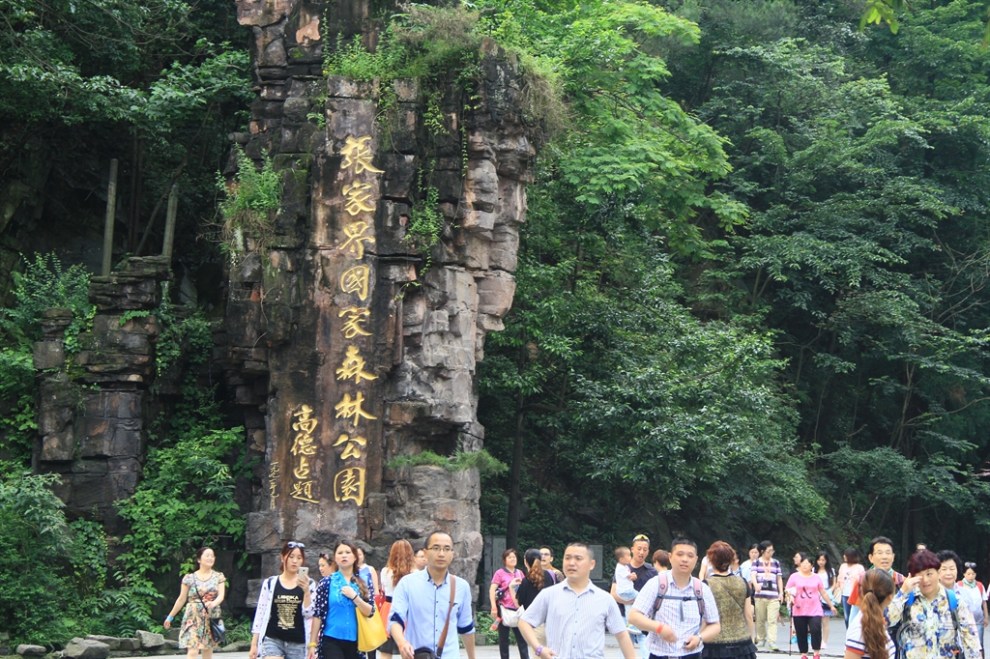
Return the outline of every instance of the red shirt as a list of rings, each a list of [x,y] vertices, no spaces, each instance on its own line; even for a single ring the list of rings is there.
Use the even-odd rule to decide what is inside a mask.
[[[855,582],[854,582],[852,590],[847,601],[850,606],[858,606],[860,594],[860,584],[862,580],[862,577]],[[905,579],[904,575],[901,574],[896,571],[892,571],[891,575],[896,589],[899,588]]]

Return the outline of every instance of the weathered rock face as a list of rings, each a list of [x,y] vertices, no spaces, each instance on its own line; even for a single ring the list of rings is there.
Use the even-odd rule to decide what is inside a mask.
[[[64,329],[72,321],[69,310],[50,309],[43,318],[44,338],[35,344],[34,364],[39,376],[38,399],[40,441],[36,444],[35,465],[38,470],[62,474],[57,491],[72,515],[96,516],[112,534],[121,530],[113,504],[132,495],[139,479],[145,454],[145,412],[147,391],[154,373],[154,344],[159,332],[156,316],[151,314],[160,304],[161,282],[169,278],[169,263],[162,257],[129,258],[120,270],[107,277],[92,277],[89,299],[98,307],[91,332],[80,336],[81,347],[70,373],[65,358]]]
[[[65,647],[63,651],[63,657],[70,659],[106,659],[110,653],[110,649],[108,645],[99,641],[95,640],[79,638],[73,638]]]
[[[249,134],[239,137],[248,155],[270,154],[285,173],[283,202],[273,220],[275,235],[263,249],[249,240],[231,266],[226,324],[229,353],[228,378],[243,409],[253,450],[263,455],[248,530],[248,551],[263,554],[263,573],[275,572],[282,540],[302,539],[311,550],[329,548],[340,538],[358,539],[374,564],[383,564],[389,545],[397,538],[422,539],[434,529],[451,533],[458,551],[454,571],[473,578],[481,555],[478,473],[473,470],[451,472],[435,466],[389,468],[392,459],[429,450],[442,455],[481,449],[484,429],[477,422],[476,370],[487,332],[498,330],[512,302],[519,230],[526,210],[525,184],[530,180],[533,151],[515,111],[518,73],[495,46],[486,46],[478,100],[469,110],[461,89],[442,91],[443,131],[427,131],[422,119],[425,95],[414,80],[394,83],[392,111],[379,120],[378,86],[321,74],[320,20],[327,5],[299,0],[238,1],[239,21],[253,29],[258,99],[253,105]],[[433,189],[444,224],[439,244],[431,249],[428,264],[406,231],[422,209],[428,186]],[[368,10],[363,2],[340,2],[333,4],[331,32],[356,33]],[[311,117],[323,115],[325,127]]]

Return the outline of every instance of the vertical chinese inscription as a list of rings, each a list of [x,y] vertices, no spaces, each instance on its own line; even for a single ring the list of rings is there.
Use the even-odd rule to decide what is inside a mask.
[[[345,348],[334,372],[340,396],[334,405],[333,449],[338,453],[339,467],[332,480],[333,498],[338,503],[352,502],[359,507],[363,505],[366,487],[367,423],[378,419],[367,407],[368,383],[377,379],[362,350],[361,340],[372,335],[366,326],[373,321],[370,305],[372,269],[366,261],[366,250],[375,244],[373,232],[377,198],[377,175],[384,173],[372,164],[374,154],[370,146],[371,136],[347,136],[341,150],[343,183],[341,191],[343,197],[341,235],[336,247],[344,263],[337,284],[337,291],[346,300],[337,315],[340,320],[339,330]]]
[[[290,451],[292,458],[292,483],[290,493],[291,497],[307,503],[318,503],[318,494],[312,467],[317,451],[317,444],[313,434],[319,422],[313,415],[314,409],[306,404],[300,404],[292,414],[294,420],[291,425],[294,435]]]
[[[277,461],[273,461],[270,466],[269,471],[268,480],[270,507],[271,510],[275,511],[278,493],[278,481],[280,474],[280,463]]]

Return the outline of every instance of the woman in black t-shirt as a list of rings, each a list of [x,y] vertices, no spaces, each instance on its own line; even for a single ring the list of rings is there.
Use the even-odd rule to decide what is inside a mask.
[[[288,541],[283,547],[281,553],[282,572],[278,575],[268,578],[263,582],[252,627],[252,637],[249,659],[276,659],[306,659],[308,637],[314,602],[313,583],[308,577],[307,570],[301,569],[305,559],[303,543]]]
[[[518,607],[527,607],[531,606],[537,595],[542,589],[554,585],[554,575],[542,568],[540,549],[530,548],[524,553],[524,562],[526,575],[515,592],[514,598]],[[540,625],[535,630],[541,646],[546,644],[544,625]]]

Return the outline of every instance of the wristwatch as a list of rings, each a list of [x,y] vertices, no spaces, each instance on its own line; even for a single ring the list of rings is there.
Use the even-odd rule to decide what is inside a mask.
[[[538,646],[535,651],[535,653],[537,657],[541,656],[544,648],[543,646]]]

